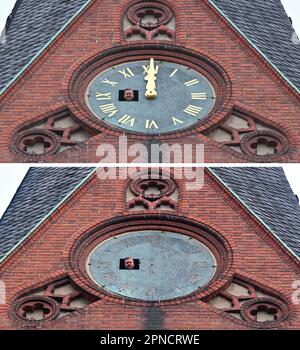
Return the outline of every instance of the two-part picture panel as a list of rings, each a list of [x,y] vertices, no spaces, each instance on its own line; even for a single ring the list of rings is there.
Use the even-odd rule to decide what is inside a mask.
[[[300,41],[297,35],[300,7],[294,0],[183,0],[113,0],[2,0],[5,14],[1,20],[0,57],[0,330],[31,330],[172,331],[179,334],[181,330],[300,330],[300,185]],[[120,339],[102,336],[101,344],[119,344]],[[123,337],[124,344],[131,347],[135,339]]]

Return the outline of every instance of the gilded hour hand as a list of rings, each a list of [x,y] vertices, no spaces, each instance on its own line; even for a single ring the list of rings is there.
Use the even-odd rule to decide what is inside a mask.
[[[144,79],[147,81],[145,97],[149,99],[153,99],[157,97],[156,86],[156,81],[157,77],[156,76],[158,72],[159,66],[157,66],[155,67],[154,59],[152,57],[150,60],[150,65],[147,71],[147,74]]]

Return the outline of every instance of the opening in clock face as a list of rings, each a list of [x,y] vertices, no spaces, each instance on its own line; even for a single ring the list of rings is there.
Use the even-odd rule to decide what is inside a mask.
[[[211,84],[205,77],[195,70],[186,66],[165,61],[155,61],[152,57],[150,60],[129,62],[107,69],[94,78],[89,85],[86,92],[86,102],[88,107],[96,117],[113,126],[133,132],[148,134],[160,134],[185,129],[205,118],[213,108],[215,101],[215,92]]]
[[[173,232],[151,231],[138,231],[116,236],[101,243],[90,253],[87,263],[87,270],[90,276],[95,283],[110,292],[131,298],[148,301],[166,300],[188,295],[209,283],[215,273],[216,263],[214,255],[204,244],[194,238]],[[126,267],[126,261],[131,261],[131,266]]]

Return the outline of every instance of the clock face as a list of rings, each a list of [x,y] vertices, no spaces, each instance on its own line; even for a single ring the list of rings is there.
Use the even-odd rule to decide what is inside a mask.
[[[204,119],[213,108],[215,101],[215,92],[211,84],[205,77],[195,70],[186,66],[165,61],[157,61],[150,59],[146,61],[138,61],[125,63],[105,70],[93,79],[86,90],[86,102],[88,107],[95,116],[108,124],[127,131],[146,134],[160,134],[185,129]]]
[[[95,283],[108,291],[125,297],[148,301],[167,300],[187,295],[208,284],[214,275],[216,268],[215,258],[210,250],[203,244],[194,238],[173,232],[151,231],[137,231],[116,236],[101,243],[90,254],[87,263],[87,271]],[[135,267],[127,270],[124,262],[130,257],[133,261]]]

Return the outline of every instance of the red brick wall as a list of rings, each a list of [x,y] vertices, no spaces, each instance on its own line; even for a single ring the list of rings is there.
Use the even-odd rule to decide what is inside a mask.
[[[284,161],[300,161],[299,96],[238,34],[218,15],[206,1],[179,1],[169,0],[168,2],[176,14],[177,26],[176,40],[174,44],[210,57],[226,70],[231,78],[234,92],[234,101],[230,101],[231,107],[235,104],[246,107],[280,127],[288,136],[290,144],[290,150]],[[53,43],[0,99],[0,161],[5,162],[22,161],[10,148],[11,140],[16,128],[22,123],[30,120],[52,109],[54,105],[66,105],[63,93],[68,78],[73,70],[90,55],[118,46],[125,46],[129,43],[122,39],[120,25],[123,12],[130,1],[117,1],[99,0],[93,2],[73,24]],[[94,137],[85,146],[49,157],[46,161],[53,162],[90,162],[99,160],[96,155],[96,149],[99,144],[105,142],[117,143],[118,133],[104,132]],[[205,144],[205,161],[210,162],[241,162],[245,160],[221,147],[204,136],[195,132],[191,139]],[[188,136],[184,133],[172,140],[165,138],[168,143],[184,142]]]
[[[66,274],[69,264],[69,251],[73,243],[81,238],[84,233],[92,227],[112,218],[131,214],[125,210],[124,196],[126,181],[111,180],[101,181],[95,175],[65,202],[24,244],[0,266],[1,279],[6,283],[8,304],[0,307],[0,329],[19,327],[9,316],[11,303],[17,294],[29,286],[33,287],[43,281],[47,282],[50,277]],[[291,303],[292,287],[293,281],[299,279],[299,263],[276,241],[274,237],[245,210],[210,174],[206,172],[205,185],[201,190],[186,191],[183,180],[179,182],[179,208],[175,216],[203,224],[218,232],[230,243],[233,256],[233,264],[230,270],[231,277],[236,273],[250,277],[260,285],[270,288],[284,295],[293,315],[283,327],[290,328],[299,328],[300,324],[299,307]],[[158,305],[151,307],[146,304],[142,306],[105,298],[64,318],[46,323],[41,327],[59,329],[143,329],[149,328],[162,329],[221,329],[252,328],[243,322],[234,321],[207,304],[202,300],[187,299],[180,304],[172,303]],[[145,223],[151,224],[151,219],[147,218],[147,212],[140,213]]]

